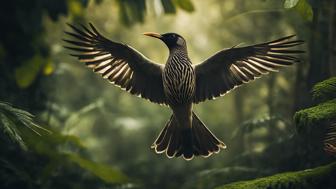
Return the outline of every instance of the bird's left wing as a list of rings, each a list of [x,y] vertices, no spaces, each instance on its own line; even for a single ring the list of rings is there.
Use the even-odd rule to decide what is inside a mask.
[[[83,25],[81,30],[75,26],[68,24],[73,30],[73,32],[64,32],[76,40],[63,39],[63,40],[72,46],[66,46],[66,48],[78,52],[77,54],[71,54],[84,63],[95,72],[101,74],[103,78],[107,79],[112,83],[131,93],[132,94],[137,95],[156,103],[162,104],[166,104],[166,100],[163,89],[162,74],[163,65],[157,64],[149,60],[143,55],[131,47],[127,45],[111,41],[106,38],[99,33],[91,23],[89,29]]]
[[[196,90],[194,99],[194,103],[197,103],[223,95],[236,87],[255,79],[270,72],[276,72],[280,67],[292,65],[294,63],[299,62],[299,58],[291,55],[304,52],[297,50],[292,50],[291,47],[299,45],[304,42],[301,40],[290,40],[294,35],[269,42],[245,47],[239,48],[233,48],[220,51],[203,62],[194,66],[196,74]]]

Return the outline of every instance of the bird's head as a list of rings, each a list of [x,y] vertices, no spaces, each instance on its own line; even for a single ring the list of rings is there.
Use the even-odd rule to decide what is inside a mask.
[[[178,34],[174,33],[170,33],[160,34],[152,32],[145,32],[144,35],[160,39],[162,41],[166,44],[169,49],[171,49],[181,47],[186,47],[186,42],[184,38]]]

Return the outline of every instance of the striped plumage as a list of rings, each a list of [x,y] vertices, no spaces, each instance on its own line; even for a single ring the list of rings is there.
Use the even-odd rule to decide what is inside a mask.
[[[90,29],[84,26],[80,29],[70,25],[74,32],[65,32],[75,40],[64,39],[70,46],[65,47],[79,54],[72,54],[94,71],[115,85],[131,93],[155,103],[168,105],[172,109],[173,114],[151,147],[158,153],[165,153],[169,157],[177,157],[182,156],[189,161],[194,156],[207,157],[214,153],[218,153],[221,148],[226,148],[225,144],[214,136],[192,110],[194,104],[223,95],[237,87],[271,72],[277,72],[279,68],[299,62],[298,58],[292,54],[302,53],[302,51],[290,49],[293,47],[302,44],[302,40],[290,40],[295,36],[290,36],[269,42],[245,47],[225,49],[218,52],[200,64],[192,65],[188,56],[186,42],[180,35],[173,33],[160,34],[149,32],[144,34],[159,39],[166,44],[170,52],[166,65],[158,64],[153,62],[131,47],[127,45],[111,41],[104,37],[90,24]]]
[[[178,48],[180,49],[175,49],[171,52],[172,56],[170,56],[164,69],[162,74],[164,90],[169,104],[175,105],[187,103],[192,103],[192,99],[194,95],[195,89],[195,73],[190,60],[189,59],[184,48]]]
[[[326,134],[324,138],[324,150],[328,153],[335,156],[336,154],[336,122],[331,122],[328,128],[327,129]]]

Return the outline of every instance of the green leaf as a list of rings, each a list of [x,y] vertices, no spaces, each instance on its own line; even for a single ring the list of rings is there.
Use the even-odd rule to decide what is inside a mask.
[[[128,178],[120,171],[116,169],[111,167],[108,165],[96,163],[92,161],[83,158],[75,154],[68,154],[69,159],[73,162],[77,164],[84,169],[90,171],[90,172],[103,180],[108,183],[117,183],[119,184],[124,183],[128,181]]]
[[[25,140],[29,149],[35,152],[40,155],[48,157],[54,159],[62,159],[64,154],[59,152],[59,150],[55,150],[55,146],[56,148],[64,150],[69,148],[71,149],[84,150],[85,146],[83,145],[78,137],[71,135],[64,135],[57,131],[58,130],[53,130],[52,134],[48,135],[44,135],[40,136],[34,135],[32,133],[24,132],[23,133]]]
[[[308,21],[312,21],[313,17],[313,11],[311,6],[307,0],[299,0],[299,2],[297,4],[294,8],[302,17]]]
[[[175,1],[177,5],[178,6],[182,9],[188,12],[193,12],[195,10],[193,5],[191,1],[189,0],[175,0]]]
[[[309,0],[286,0],[284,3],[284,8],[289,9],[293,8],[295,10],[305,19],[308,21],[312,21],[313,15],[313,11],[311,6],[308,1]]]
[[[296,6],[300,0],[285,0],[284,4],[284,8],[288,9],[292,8]]]
[[[25,62],[19,67],[15,70],[15,77],[17,85],[21,88],[26,88],[30,86],[35,80],[42,67],[46,61],[41,55],[35,55],[34,57],[29,60]]]
[[[176,13],[176,9],[172,1],[170,0],[161,0],[161,3],[163,7],[165,13],[171,14]]]
[[[119,9],[119,18],[122,23],[127,26],[129,26],[133,23],[132,22],[129,17],[127,13],[127,8],[126,4],[122,1],[117,1],[120,11]]]
[[[146,9],[146,4],[145,0],[139,0],[135,1],[131,0],[118,0],[117,3],[119,7],[120,11],[119,12],[119,17],[122,23],[126,25],[126,26],[130,26],[136,23],[143,22],[144,20]]]
[[[50,59],[46,62],[46,63],[43,68],[43,74],[47,76],[52,74],[55,70],[54,66]]]

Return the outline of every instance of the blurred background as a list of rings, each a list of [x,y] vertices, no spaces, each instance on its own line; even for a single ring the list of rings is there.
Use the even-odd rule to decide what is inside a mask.
[[[210,0],[206,1],[186,0],[45,0],[13,0],[3,2],[0,13],[1,32],[0,39],[0,111],[1,124],[0,145],[0,188],[42,188],[46,189],[71,188],[144,188],[148,189],[189,188],[214,188],[228,183],[271,175],[281,172],[294,171],[315,167],[333,161],[332,157],[325,154],[318,139],[311,145],[312,138],[298,134],[293,119],[295,112],[317,104],[312,99],[311,89],[315,84],[336,74],[336,12],[336,3],[332,0],[321,1],[315,0]],[[173,32],[181,34],[187,41],[190,58],[195,63],[199,63],[219,50],[240,44],[244,46],[268,41],[296,33],[298,38],[307,42],[298,48],[307,52],[299,56],[302,62],[294,66],[282,69],[279,73],[273,73],[239,88],[221,98],[196,105],[195,110],[206,124],[229,148],[208,158],[196,158],[187,162],[181,158],[169,160],[165,155],[156,155],[150,147],[168,119],[171,113],[169,108],[157,105],[131,95],[110,84],[87,68],[76,59],[67,54],[71,53],[63,48],[64,31],[71,31],[66,23],[87,25],[90,21],[107,38],[129,44],[156,62],[165,63],[169,50],[159,41],[143,36],[142,32],[151,31],[162,33]],[[45,131],[36,125],[50,130]]]

